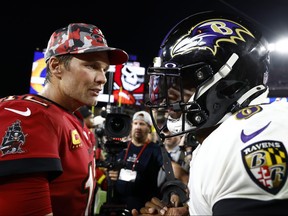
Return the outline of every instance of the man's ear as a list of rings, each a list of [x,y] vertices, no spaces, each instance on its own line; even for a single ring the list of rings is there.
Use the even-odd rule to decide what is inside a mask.
[[[58,58],[53,56],[53,57],[50,58],[48,62],[48,65],[46,66],[49,66],[51,73],[51,74],[59,79],[63,78],[62,77],[61,69],[61,65],[59,60]]]
[[[152,126],[148,125],[149,131],[149,133],[152,133]]]

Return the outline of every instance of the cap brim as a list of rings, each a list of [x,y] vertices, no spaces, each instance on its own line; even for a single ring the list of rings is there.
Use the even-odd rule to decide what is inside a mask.
[[[89,53],[96,52],[107,51],[110,64],[113,65],[119,65],[124,63],[128,61],[129,57],[127,53],[123,50],[117,48],[109,47],[92,47],[94,48],[90,48],[79,50],[81,49],[77,50],[77,53]],[[73,52],[69,52],[72,54],[73,54]]]
[[[111,65],[117,65],[122,64],[127,62],[129,58],[128,54],[124,51],[120,49],[115,49],[115,48],[112,50],[108,50],[109,60]]]

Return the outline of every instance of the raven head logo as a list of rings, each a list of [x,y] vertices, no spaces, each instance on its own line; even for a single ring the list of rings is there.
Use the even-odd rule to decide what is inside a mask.
[[[237,40],[245,42],[243,35],[245,34],[254,38],[253,34],[246,28],[240,24],[230,20],[226,19],[209,19],[197,24],[190,29],[187,34],[180,38],[171,50],[171,56],[175,56],[177,55],[184,54],[193,50],[194,49],[207,49],[211,51],[215,56],[219,47],[219,43],[224,42],[237,44]]]

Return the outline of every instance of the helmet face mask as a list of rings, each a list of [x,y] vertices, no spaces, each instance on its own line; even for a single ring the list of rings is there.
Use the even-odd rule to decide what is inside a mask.
[[[156,119],[152,119],[155,127],[160,137],[165,138],[162,132],[163,128],[167,126],[170,131],[174,135],[190,132],[194,132],[200,129],[212,127],[220,123],[227,117],[248,104],[264,92],[268,92],[268,88],[266,84],[268,75],[269,55],[265,42],[256,28],[242,18],[225,14],[220,15],[215,12],[205,12],[188,17],[177,24],[166,36],[160,49],[159,56],[155,59],[153,67],[148,68],[147,72],[150,77],[149,86],[149,100],[146,105],[152,110],[163,112],[167,118],[164,123],[159,124]]]

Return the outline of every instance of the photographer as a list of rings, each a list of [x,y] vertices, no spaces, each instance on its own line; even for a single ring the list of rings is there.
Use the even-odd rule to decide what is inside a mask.
[[[132,119],[131,140],[128,144],[126,149],[119,153],[117,157],[117,161],[124,161],[124,167],[119,170],[110,170],[109,173],[110,180],[116,180],[115,184],[114,198],[121,204],[126,204],[128,210],[136,209],[139,210],[145,203],[145,202],[153,197],[160,197],[160,190],[157,185],[157,179],[158,173],[162,164],[162,158],[160,146],[149,139],[149,135],[151,132],[152,121],[148,112],[140,111],[134,114]]]

